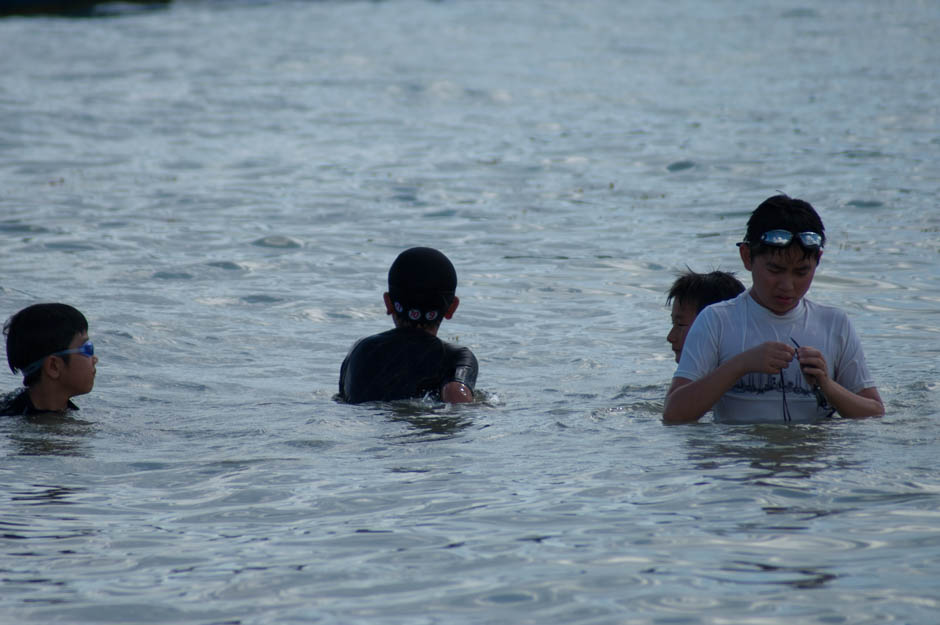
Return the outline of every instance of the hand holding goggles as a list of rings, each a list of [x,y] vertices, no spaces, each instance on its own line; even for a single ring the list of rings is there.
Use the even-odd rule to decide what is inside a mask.
[[[775,247],[784,248],[790,245],[795,237],[799,240],[801,246],[807,249],[813,249],[820,248],[823,242],[823,238],[821,234],[810,231],[796,233],[783,229],[774,229],[766,232],[759,237],[759,242],[762,244]]]
[[[837,411],[829,404],[827,399],[821,390],[821,388],[818,384],[814,384],[812,390],[817,402],[817,405],[822,409],[827,411],[826,417],[829,418]],[[800,347],[796,340],[790,337],[791,342],[799,349]],[[798,353],[796,358],[799,360]]]
[[[87,357],[92,357],[94,354],[94,347],[92,341],[87,341],[79,347],[62,350],[47,355],[34,362],[21,370],[24,376],[28,376],[41,368],[45,358],[52,356],[58,356],[68,354],[80,354]]]

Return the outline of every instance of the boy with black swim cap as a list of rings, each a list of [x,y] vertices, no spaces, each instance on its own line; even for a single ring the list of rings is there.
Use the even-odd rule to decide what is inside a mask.
[[[72,397],[90,392],[93,387],[98,359],[94,354],[94,348],[88,337],[88,323],[83,314],[72,306],[59,303],[44,303],[30,306],[13,315],[5,324],[3,330],[6,337],[7,358],[11,371],[22,373],[24,389],[0,397],[0,416],[17,416],[79,409],[71,401]]]
[[[384,295],[387,314],[392,315],[395,325],[394,329],[362,339],[355,343],[341,365],[339,384],[339,396],[348,403],[394,400],[429,396],[452,403],[473,401],[473,391],[478,371],[478,363],[471,350],[441,341],[436,336],[441,322],[452,317],[459,304],[459,298],[455,295],[457,276],[451,261],[438,250],[425,247],[415,247],[402,252],[393,263],[388,274],[388,290]]]
[[[665,402],[663,419],[667,422],[694,422],[711,408],[716,422],[735,423],[814,423],[837,412],[844,417],[880,416],[885,409],[867,366],[859,339],[846,314],[837,308],[818,304],[804,297],[812,283],[826,240],[822,219],[808,202],[779,194],[764,201],[751,213],[743,243],[738,243],[740,258],[752,277],[752,288],[733,299],[708,306],[697,316],[690,329]]]

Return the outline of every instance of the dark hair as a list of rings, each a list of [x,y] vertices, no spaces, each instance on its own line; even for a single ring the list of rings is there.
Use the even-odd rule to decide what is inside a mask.
[[[11,371],[22,371],[30,365],[55,352],[67,349],[76,335],[87,331],[88,323],[83,314],[72,306],[59,303],[41,303],[24,308],[8,319],[4,325],[3,332],[6,337],[7,358]],[[24,376],[23,382],[24,386],[30,386],[40,379],[41,371],[37,370]],[[68,362],[69,354],[64,354],[63,359]]]
[[[792,198],[784,194],[769,197],[755,209],[748,220],[744,242],[750,246],[752,257],[769,251],[778,252],[795,245],[801,245],[796,236],[787,248],[762,245],[759,238],[766,232],[777,229],[787,230],[795,234],[808,231],[820,234],[823,242],[818,249],[803,248],[804,258],[814,256],[818,259],[820,252],[826,241],[825,231],[821,218],[811,204],[803,200]]]
[[[702,311],[706,306],[733,298],[745,290],[745,286],[731,272],[715,271],[708,273],[697,273],[688,268],[684,272],[680,273],[668,292],[667,305],[671,304],[674,299],[681,304],[689,303],[695,305],[697,313]]]
[[[405,325],[438,327],[454,299],[457,282],[457,275],[452,263],[441,251],[427,247],[415,247],[404,251],[397,257],[390,268],[388,275],[389,294],[392,300],[396,318]]]

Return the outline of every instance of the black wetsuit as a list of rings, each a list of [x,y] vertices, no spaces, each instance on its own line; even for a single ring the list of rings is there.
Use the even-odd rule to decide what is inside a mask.
[[[402,327],[361,339],[351,349],[342,364],[339,381],[339,396],[350,404],[371,401],[385,401],[424,397],[427,393],[439,398],[441,388],[449,382],[458,381],[473,390],[478,372],[478,362],[470,349],[446,343],[422,329]]]
[[[0,397],[0,416],[24,416],[47,413],[48,411],[41,410],[35,407],[30,398],[27,389],[23,388]],[[68,410],[78,410],[78,407],[69,400],[68,405]]]

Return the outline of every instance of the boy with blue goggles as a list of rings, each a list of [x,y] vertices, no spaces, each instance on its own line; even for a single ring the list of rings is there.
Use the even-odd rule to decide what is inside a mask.
[[[7,358],[11,371],[22,373],[24,389],[0,397],[0,415],[27,415],[49,412],[60,412],[79,409],[71,402],[72,397],[90,392],[93,388],[98,360],[92,343],[88,337],[88,324],[81,312],[69,305],[57,303],[44,303],[30,306],[13,315],[3,327],[6,338]]]

